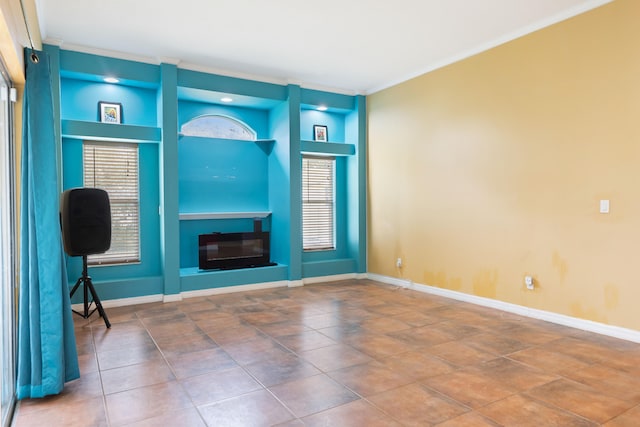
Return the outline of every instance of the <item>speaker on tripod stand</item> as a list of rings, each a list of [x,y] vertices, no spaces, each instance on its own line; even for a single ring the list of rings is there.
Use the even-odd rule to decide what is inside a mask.
[[[60,218],[64,249],[69,256],[82,256],[83,267],[82,274],[73,287],[70,293],[71,298],[82,284],[84,300],[82,312],[72,310],[77,314],[86,319],[92,315],[96,310],[103,319],[107,328],[111,326],[87,270],[87,256],[106,252],[111,246],[111,212],[108,194],[105,190],[94,188],[74,188],[63,192],[60,199]],[[92,302],[96,306],[90,311]],[[88,301],[90,292],[92,301]]]

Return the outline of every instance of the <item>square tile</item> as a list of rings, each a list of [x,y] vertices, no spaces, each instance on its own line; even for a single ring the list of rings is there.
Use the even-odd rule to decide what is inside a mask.
[[[188,353],[173,357],[167,359],[176,377],[180,379],[203,374],[209,372],[229,369],[237,366],[236,362],[221,348],[212,349]]]
[[[162,383],[176,379],[163,358],[158,360],[101,371],[102,382],[105,395],[145,386]]]
[[[503,384],[497,379],[488,378],[484,376],[468,371],[457,371],[452,373],[426,379],[422,381],[426,385],[469,407],[476,408],[480,407],[492,402],[502,399],[515,393],[515,390]]]
[[[509,355],[509,358],[544,371],[560,374],[588,367],[590,364],[569,355],[557,352],[552,347],[532,347]]]
[[[610,421],[603,425],[606,427],[637,427],[640,423],[640,406],[638,406],[616,417]]]
[[[12,427],[29,427],[36,426],[59,427],[85,427],[88,425],[99,427],[108,427],[107,418],[102,396],[84,400],[77,400],[63,404],[59,403],[54,405],[43,405],[40,410],[24,411],[21,402],[14,416]],[[43,400],[50,400],[50,398],[46,398]]]
[[[299,418],[339,406],[358,399],[354,393],[325,375],[319,375],[290,382],[282,384],[269,388],[273,394],[289,408]]]
[[[464,414],[448,420],[444,422],[437,424],[436,427],[501,427],[502,425],[495,422],[475,412],[468,412]]]
[[[147,427],[170,426],[208,427],[195,407],[189,407],[191,408],[180,409],[155,416],[136,422],[127,425],[127,427]]]
[[[495,358],[495,355],[466,345],[463,340],[461,341],[452,341],[429,347],[425,347],[424,351],[454,365],[462,367],[464,366],[478,364]]]
[[[98,352],[97,357],[98,363],[100,370],[107,370],[152,361],[163,360],[162,355],[154,343],[148,343],[141,346],[136,346],[129,348],[120,348],[113,350]]]
[[[494,354],[498,356],[507,355],[524,349],[530,347],[528,345],[509,337],[492,333],[483,333],[468,337],[467,336],[464,340],[465,345],[472,347],[481,351]]]
[[[391,415],[405,426],[425,426],[440,423],[458,416],[469,411],[470,409],[421,384],[415,383],[391,390],[369,397],[369,401],[386,413]]]
[[[238,367],[227,370],[212,372],[180,380],[183,387],[195,405],[199,406],[208,404],[254,391],[264,388],[242,368]]]
[[[294,354],[284,354],[245,365],[245,369],[249,372],[263,385],[267,387],[319,374],[321,372],[310,363]]]
[[[401,424],[394,421],[381,411],[363,400],[357,400],[352,402],[303,418],[303,425],[307,427],[347,426],[354,427],[401,427]]]
[[[240,427],[263,426],[269,426],[285,422],[294,418],[294,417],[272,394],[265,390],[260,390],[212,404],[197,407],[208,426]]]
[[[598,364],[599,365],[593,365],[583,369],[566,373],[566,377],[591,387],[600,391],[605,395],[632,402],[636,404],[640,404],[640,377],[631,375],[625,372],[609,367]]]
[[[113,426],[120,426],[154,417],[170,412],[191,407],[192,403],[181,385],[174,381],[134,389],[105,396],[108,415],[110,421]]]
[[[206,330],[207,335],[219,345],[225,345],[242,342],[259,338],[264,338],[264,335],[259,330],[252,326],[240,324],[232,326]]]
[[[371,334],[364,334],[364,335],[348,338],[345,342],[360,351],[374,358],[381,358],[415,349],[413,346],[399,339],[387,335]]]
[[[331,372],[327,375],[362,396],[367,396],[408,384],[414,381],[411,377],[405,375],[394,371],[377,362],[372,362],[367,364],[363,364],[345,368]]]
[[[603,423],[625,412],[635,405],[631,403],[610,397],[603,394],[598,390],[589,387],[566,379],[560,379],[555,381],[530,390],[525,394],[539,400],[582,416],[597,423]]]
[[[380,360],[385,366],[394,371],[418,380],[441,375],[452,372],[458,368],[443,360],[422,351],[411,351],[402,353]]]
[[[523,391],[555,380],[559,378],[556,374],[547,373],[504,357],[500,357],[474,366],[468,370],[489,378],[493,378],[509,387],[519,391]]]
[[[261,337],[240,342],[222,345],[223,349],[240,365],[245,365],[257,362],[263,360],[285,355],[291,352],[273,340],[267,337]]]
[[[478,409],[480,413],[502,425],[507,426],[537,427],[542,426],[585,427],[596,427],[598,424],[551,405],[547,405],[534,399],[529,398],[521,395],[514,395],[502,400],[498,401]]]
[[[310,331],[306,331],[290,335],[282,336],[278,338],[278,342],[290,350],[297,353],[337,344],[335,341],[323,334],[314,330]]]
[[[341,344],[337,344],[300,353],[300,356],[311,363],[322,371],[327,372],[350,366],[366,363],[373,361],[374,359],[350,346]]]
[[[158,338],[154,338],[157,345],[164,356],[170,358],[183,354],[197,351],[208,350],[218,347],[218,345],[208,336],[203,332],[199,332],[192,334],[188,334],[176,336],[166,336]]]

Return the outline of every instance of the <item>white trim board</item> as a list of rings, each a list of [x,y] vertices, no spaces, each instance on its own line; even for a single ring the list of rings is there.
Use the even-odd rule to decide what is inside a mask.
[[[372,280],[409,289],[453,299],[516,314],[557,324],[600,334],[633,342],[640,343],[640,331],[605,324],[538,309],[532,308],[488,298],[473,295],[460,292],[412,282],[407,280],[369,273],[368,278]]]
[[[302,280],[303,284],[316,284],[334,282],[339,281],[356,279],[357,277],[356,273],[347,273],[345,274],[334,275],[328,276],[323,276],[303,278]]]
[[[157,302],[167,302],[166,298],[172,296],[170,295],[154,294],[156,295],[151,295],[136,297],[125,298],[105,300],[101,300],[102,305],[104,309],[125,306],[150,303]],[[82,312],[84,309],[84,303],[78,304],[71,304],[72,309],[78,311]]]

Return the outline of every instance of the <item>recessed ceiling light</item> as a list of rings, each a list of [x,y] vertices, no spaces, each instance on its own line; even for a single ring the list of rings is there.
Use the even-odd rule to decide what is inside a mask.
[[[118,79],[114,77],[105,77],[104,80],[105,82],[110,83],[119,83],[119,79]]]
[[[233,99],[232,98],[227,96],[228,97],[224,97],[220,99],[222,102],[229,103],[233,101]]]
[[[328,109],[328,107],[324,106],[321,106],[317,107],[317,110],[320,111],[327,111]]]

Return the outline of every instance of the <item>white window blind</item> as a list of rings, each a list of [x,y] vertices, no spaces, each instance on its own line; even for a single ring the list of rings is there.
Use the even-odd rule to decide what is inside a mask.
[[[335,158],[303,156],[302,175],[302,190],[303,250],[330,250],[335,248],[334,228],[335,192]]]
[[[106,253],[87,256],[88,263],[92,265],[105,264],[115,264],[135,262],[140,261],[139,224],[139,169],[138,148],[137,144],[115,143],[103,143],[84,141],[83,148],[84,186],[104,189],[108,193],[110,202],[112,225],[112,235],[110,248]]]

